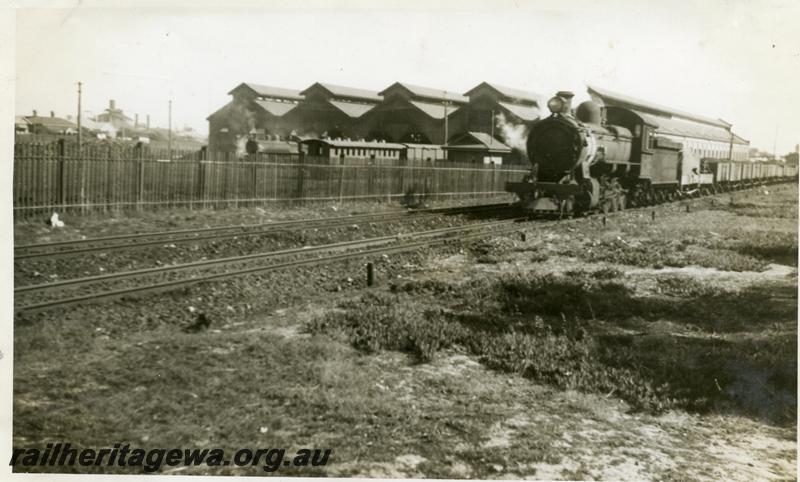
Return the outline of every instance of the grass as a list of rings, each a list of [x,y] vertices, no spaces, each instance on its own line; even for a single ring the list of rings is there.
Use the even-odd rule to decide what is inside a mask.
[[[673,267],[683,267],[691,265],[715,268],[728,271],[763,271],[767,266],[767,262],[754,256],[755,249],[748,250],[749,243],[742,248],[743,253],[723,248],[707,249],[688,240],[674,241],[654,239],[633,246],[618,240],[605,240],[598,243],[594,242],[575,253],[590,262],[605,262],[643,267],[661,268],[666,266]]]
[[[752,370],[764,374],[765,393],[777,394],[780,401],[790,401],[796,391],[796,349],[777,334],[749,342],[717,341],[718,333],[749,333],[763,330],[766,320],[791,320],[797,317],[791,290],[773,286],[756,287],[737,294],[668,276],[659,282],[663,295],[636,298],[625,284],[609,280],[610,270],[599,274],[571,272],[564,276],[514,275],[492,282],[475,282],[449,286],[442,282],[406,282],[395,287],[395,292],[370,294],[342,306],[343,310],[313,321],[309,326],[310,332],[330,334],[369,354],[384,350],[397,350],[413,354],[419,362],[429,362],[444,350],[458,349],[481,358],[487,365],[501,371],[517,373],[556,387],[604,394],[614,393],[636,408],[653,411],[676,407],[705,411],[724,405],[758,416],[756,408],[748,406],[747,398],[753,395],[736,388],[741,370]],[[647,332],[648,323],[666,321],[683,325],[701,334],[694,338]],[[791,420],[793,411],[769,411],[783,423]],[[633,333],[632,326],[645,332]]]
[[[19,352],[15,384],[14,429],[16,446],[41,446],[52,441],[69,440],[74,447],[105,447],[121,441],[136,447],[223,447],[227,453],[239,448],[333,448],[330,468],[281,469],[276,475],[295,476],[349,475],[364,473],[364,463],[392,465],[399,454],[417,454],[426,460],[418,470],[427,477],[450,478],[454,453],[464,460],[472,475],[482,477],[496,476],[489,462],[509,467],[520,461],[560,461],[550,445],[561,435],[555,428],[538,429],[513,447],[478,449],[487,439],[485,428],[510,417],[514,409],[509,400],[540,397],[532,387],[486,377],[477,386],[474,379],[442,376],[422,371],[410,376],[403,369],[406,361],[364,356],[326,336],[283,338],[256,322],[246,330],[183,334],[166,325],[136,333],[119,333],[119,338],[95,331],[92,321],[67,326],[53,325],[60,338],[43,337]],[[246,475],[269,475],[258,467],[240,469],[226,468],[187,470],[183,474]],[[55,469],[88,473],[140,473],[135,469],[99,467]],[[58,364],[31,363],[47,356],[58,359]]]
[[[496,267],[424,272],[425,279],[414,279],[416,268],[404,269],[410,258],[395,256],[375,264],[383,286],[354,296],[352,290],[363,285],[363,263],[344,263],[333,270],[307,269],[200,286],[180,292],[15,319],[13,445],[37,446],[68,439],[74,446],[97,447],[125,441],[139,447],[333,448],[332,464],[325,469],[281,470],[275,475],[461,478],[547,477],[533,466],[539,463],[566,466],[552,478],[619,478],[597,468],[604,456],[636,463],[642,479],[690,479],[700,472],[718,478],[736,470],[730,459],[706,449],[716,441],[762,434],[794,441],[797,359],[796,278],[751,274],[699,278],[687,271],[631,270],[651,252],[588,266],[586,248],[617,242],[620,257],[639,243],[685,264],[689,256],[704,257],[712,267],[766,263],[792,247],[793,219],[694,209],[691,214],[661,215],[655,224],[631,211],[609,218],[608,228],[565,224],[529,232],[527,242],[478,243],[466,251]],[[757,467],[793,459],[794,451],[757,450],[742,444]],[[280,328],[306,322],[295,314],[335,299],[338,307],[325,305],[306,323],[308,334],[286,338]],[[191,320],[189,305],[209,314],[211,330],[190,334],[180,328]],[[529,423],[515,426],[507,445],[486,445],[494,428],[518,418]],[[186,470],[181,474],[266,475],[257,468]],[[424,459],[416,468],[397,468],[397,456],[411,453]],[[460,353],[484,365],[457,371],[451,361]],[[662,450],[668,461],[683,458],[679,468],[655,462],[651,455]],[[670,408],[684,408],[694,413],[651,418]],[[411,266],[425,266],[427,252],[413,254]],[[720,250],[734,254],[728,260],[713,255]],[[638,411],[629,415],[620,398]],[[761,245],[776,251],[749,251]],[[284,317],[271,313],[288,306]],[[560,266],[559,274],[542,274]]]

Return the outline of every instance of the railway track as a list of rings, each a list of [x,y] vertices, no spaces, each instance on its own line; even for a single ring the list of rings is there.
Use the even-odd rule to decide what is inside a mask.
[[[357,224],[394,221],[441,215],[452,215],[489,212],[507,208],[509,204],[504,203],[445,208],[421,209],[399,212],[395,211],[325,218],[291,220],[260,224],[237,225],[192,229],[110,236],[75,240],[14,246],[14,261],[57,257],[82,254],[82,255],[173,244],[234,238],[242,236],[255,236],[288,231],[311,229],[327,229]]]
[[[65,280],[58,282],[24,286],[15,289],[15,308],[16,313],[35,312],[100,300],[118,299],[126,296],[165,291],[204,282],[295,267],[329,263],[347,259],[411,251],[456,240],[472,239],[489,235],[502,235],[517,231],[520,222],[529,218],[519,217],[504,220],[430,230],[403,235],[395,235],[302,248],[298,248],[188,263],[170,266]],[[189,272],[189,276],[179,277],[175,275]],[[278,260],[265,265],[264,261]]]
[[[454,241],[509,234],[519,230],[519,222],[531,219],[526,216],[496,221],[444,228],[399,235],[394,235],[314,246],[185,263],[176,265],[107,274],[19,287],[15,289],[15,312],[20,313],[34,312],[101,300],[117,299],[132,295],[166,291],[199,283],[302,266],[326,264],[342,260],[394,253],[406,252]],[[650,209],[657,206],[643,206],[632,210],[637,211]],[[662,203],[661,205],[679,203],[696,199]],[[591,216],[607,216],[599,211]],[[563,222],[575,222],[581,218],[573,218]],[[177,277],[181,273],[189,273],[183,277]],[[757,188],[762,186],[747,186]]]

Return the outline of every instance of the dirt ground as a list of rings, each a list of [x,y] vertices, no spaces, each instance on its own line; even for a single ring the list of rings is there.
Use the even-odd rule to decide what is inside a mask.
[[[329,202],[309,203],[305,205],[270,205],[258,207],[218,209],[193,209],[179,208],[155,211],[117,211],[101,212],[79,215],[70,213],[60,214],[60,219],[66,224],[60,229],[51,229],[47,223],[52,213],[15,219],[14,238],[16,244],[45,243],[135,233],[141,233],[221,226],[261,224],[294,219],[309,219],[335,217],[377,212],[392,212],[406,210],[397,202],[364,201],[343,203]],[[497,195],[480,199],[424,200],[421,206],[432,208],[481,204],[513,202],[512,195]]]
[[[110,310],[84,308],[61,316],[70,323],[46,317],[19,321],[15,331],[14,446],[30,446],[60,439],[89,447],[128,441],[142,447],[309,447],[334,449],[328,467],[280,471],[276,475],[508,479],[699,480],[796,480],[796,399],[787,398],[757,376],[723,379],[720,386],[736,403],[713,404],[702,410],[669,407],[662,411],[636,410],[616,394],[558,387],[521,374],[489,368],[483,359],[459,347],[442,348],[431,361],[422,362],[411,354],[389,349],[362,350],[341,334],[320,333],[308,328],[329,315],[348,311],[348,303],[370,292],[388,296],[399,283],[432,283],[456,291],[455,297],[440,296],[442,309],[453,310],[463,284],[537,275],[586,280],[603,275],[630,289],[630,302],[665,298],[692,312],[684,318],[676,310],[622,319],[592,315],[585,327],[591,334],[667,339],[674,343],[748,343],[786,353],[796,379],[796,310],[769,311],[769,304],[797,305],[797,188],[782,186],[744,196],[693,201],[687,213],[683,204],[655,208],[656,222],[649,209],[609,215],[605,227],[599,218],[523,226],[527,239],[500,238],[400,259],[378,268],[379,287],[367,289],[358,283],[297,298],[283,299],[260,309],[240,310],[258,291],[238,293],[241,298],[223,308],[209,331],[185,334],[174,322],[148,324],[132,318],[123,302]],[[728,325],[718,320],[702,322],[704,300],[746,298],[756,287],[763,303]],[[164,468],[163,473],[265,475],[259,468],[176,468]],[[341,270],[338,279],[356,277],[361,266]],[[186,306],[194,292],[166,301]],[[789,416],[774,418],[775,410],[787,410]],[[794,262],[784,252],[794,249]]]

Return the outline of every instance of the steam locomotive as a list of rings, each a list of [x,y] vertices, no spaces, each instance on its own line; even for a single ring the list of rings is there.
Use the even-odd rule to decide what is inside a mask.
[[[679,143],[659,135],[655,122],[636,111],[618,106],[603,106],[592,100],[581,103],[573,112],[572,105],[573,92],[560,91],[546,104],[552,115],[532,125],[527,141],[527,151],[532,170],[521,181],[506,183],[506,191],[517,194],[523,207],[534,211],[573,215],[595,210],[606,212],[659,203],[697,192],[711,192],[744,182],[774,180],[797,176],[797,167],[778,164],[760,164],[719,159],[703,159]]]

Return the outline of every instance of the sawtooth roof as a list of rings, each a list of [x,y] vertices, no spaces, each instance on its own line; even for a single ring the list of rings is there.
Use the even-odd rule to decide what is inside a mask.
[[[454,92],[448,92],[446,90],[420,86],[412,84],[400,82],[396,82],[380,92],[379,95],[385,96],[388,91],[396,87],[399,87],[405,89],[415,97],[432,100],[443,101],[448,101],[456,103],[467,103],[469,99],[465,96]]]
[[[483,86],[487,86],[502,96],[514,101],[523,101],[534,102],[540,106],[542,97],[536,93],[522,90],[499,85],[494,83],[482,82],[482,83],[473,88],[465,93],[464,95],[469,96],[478,89]]]
[[[317,82],[299,93],[305,95],[312,89],[316,87],[322,88],[329,93],[332,97],[337,98],[353,99],[364,100],[374,102],[379,102],[383,100],[382,96],[377,92],[365,89],[337,85]]]
[[[258,96],[277,99],[300,100],[304,98],[302,94],[298,90],[252,83],[245,82],[245,83],[240,84],[228,93],[230,96],[235,91],[243,87],[247,88],[255,92]]]
[[[412,105],[427,115],[432,118],[441,120],[445,118],[444,106],[440,103],[434,103],[418,101],[409,101]],[[459,108],[451,105],[447,110],[448,117]]]
[[[376,106],[373,104],[369,104],[352,102],[348,102],[333,100],[329,100],[328,102],[335,107],[347,115],[352,118],[358,118]]]
[[[527,121],[532,121],[538,119],[540,114],[539,110],[537,107],[515,104],[504,102],[499,102],[497,103],[507,110],[521,119]]]
[[[254,102],[263,109],[274,116],[282,116],[290,111],[295,108],[299,104],[288,102],[282,102],[271,100],[266,100],[256,99]]]

